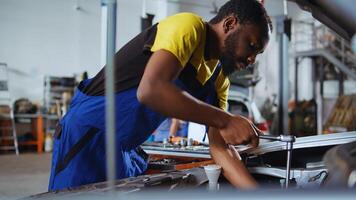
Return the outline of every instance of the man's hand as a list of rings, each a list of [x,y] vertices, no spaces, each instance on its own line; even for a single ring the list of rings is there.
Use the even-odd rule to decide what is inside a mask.
[[[239,155],[237,151],[232,146],[226,144],[219,130],[213,127],[210,127],[208,132],[210,151],[212,157],[216,163],[222,167],[222,171],[224,176],[229,180],[231,184],[238,188],[246,190],[255,189],[258,185],[255,179],[251,175],[246,168],[241,160]]]
[[[242,144],[246,145],[249,144],[253,147],[257,147],[259,143],[259,140],[258,135],[263,134],[259,129],[255,127],[251,121],[241,116],[231,116],[226,126],[220,130],[221,135],[227,144],[237,145]]]

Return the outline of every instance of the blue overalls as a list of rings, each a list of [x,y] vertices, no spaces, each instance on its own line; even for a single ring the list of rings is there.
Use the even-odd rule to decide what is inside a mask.
[[[49,186],[50,191],[73,187],[107,180],[106,179],[105,130],[105,96],[88,96],[81,91],[92,79],[81,82],[72,100],[69,111],[61,120],[58,125],[55,134],[51,171]],[[136,97],[137,87],[116,93],[115,97],[116,105],[116,167],[117,179],[135,176],[143,174],[147,168],[147,156],[139,146],[145,141],[166,118],[161,114],[153,111],[149,108],[139,102]],[[221,69],[219,64],[210,79],[202,86],[195,78],[196,73],[192,66],[188,65],[183,70],[181,74],[175,83],[179,88],[186,91],[195,97],[203,101],[212,105],[217,106],[218,101],[215,86],[215,81]]]

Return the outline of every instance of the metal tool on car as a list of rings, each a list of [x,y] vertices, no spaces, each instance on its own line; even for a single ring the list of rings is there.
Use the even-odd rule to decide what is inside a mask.
[[[292,156],[293,144],[295,142],[296,138],[295,136],[291,135],[269,136],[271,135],[259,135],[259,138],[262,139],[272,140],[277,141],[284,142],[286,143],[287,157],[286,168],[286,172],[285,179],[286,179],[285,183],[285,187],[288,188],[290,179],[291,157]]]

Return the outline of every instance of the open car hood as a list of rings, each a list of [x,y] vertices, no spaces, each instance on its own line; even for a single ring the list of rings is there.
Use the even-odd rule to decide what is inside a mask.
[[[294,2],[299,5],[300,8],[311,13],[313,17],[333,30],[346,40],[350,40],[356,32],[356,0],[288,0]]]

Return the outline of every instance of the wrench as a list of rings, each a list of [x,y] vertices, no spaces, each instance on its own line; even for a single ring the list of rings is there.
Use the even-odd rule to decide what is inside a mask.
[[[290,175],[291,159],[293,147],[293,143],[295,142],[296,138],[295,136],[291,135],[269,136],[271,135],[259,135],[258,137],[261,139],[273,140],[276,141],[285,142],[286,144],[287,155],[286,172],[286,183],[285,187],[287,188],[289,187]]]

